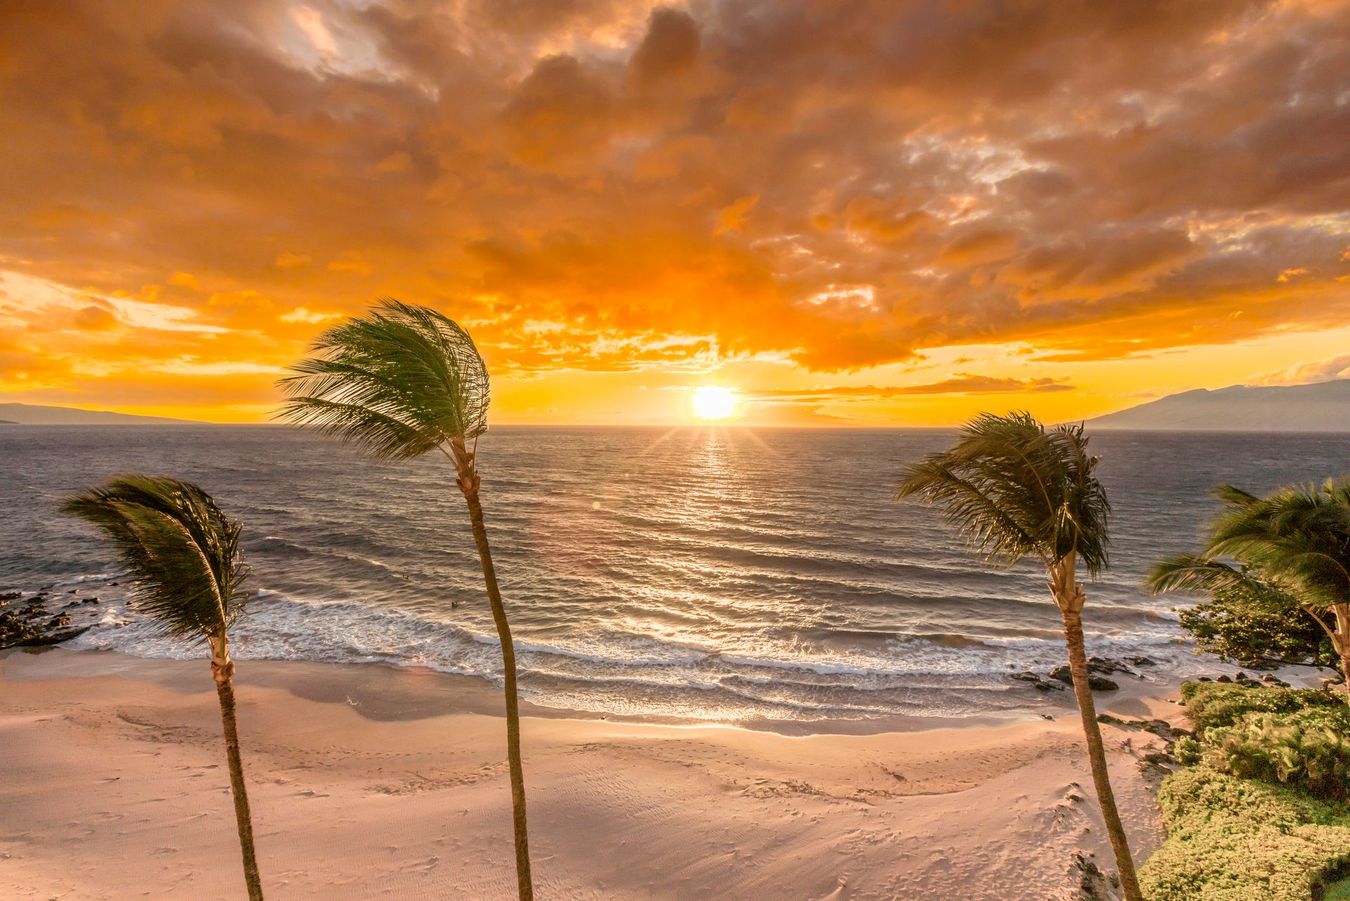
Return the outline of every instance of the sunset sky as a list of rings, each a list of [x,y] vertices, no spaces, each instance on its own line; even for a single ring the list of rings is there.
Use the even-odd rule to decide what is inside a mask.
[[[279,398],[272,383],[322,329],[385,294],[433,306],[471,328],[494,374],[493,422],[666,423],[688,420],[697,387],[729,387],[747,424],[944,425],[984,410],[1028,409],[1049,421],[1092,416],[1187,388],[1311,382],[1350,372],[1350,2],[996,2],[992,0],[701,2],[670,6],[596,0],[7,2],[0,54],[0,399],[226,421],[264,421]]]

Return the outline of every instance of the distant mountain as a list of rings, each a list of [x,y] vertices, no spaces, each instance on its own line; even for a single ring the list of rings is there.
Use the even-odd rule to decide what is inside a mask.
[[[142,416],[103,411],[95,411],[55,406],[34,405],[19,403],[0,403],[0,422],[17,425],[176,425],[199,424],[189,420]]]
[[[1098,429],[1173,430],[1184,431],[1259,431],[1350,432],[1350,378],[1314,384],[1270,387],[1233,386],[1217,390],[1198,389],[1169,396],[1088,421],[1087,426]]]

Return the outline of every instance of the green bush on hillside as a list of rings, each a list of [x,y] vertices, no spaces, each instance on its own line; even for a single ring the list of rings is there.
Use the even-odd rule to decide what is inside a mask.
[[[1145,896],[1155,901],[1307,901],[1328,873],[1350,864],[1350,810],[1340,804],[1319,801],[1288,788],[1242,779],[1201,764],[1170,776],[1162,786],[1159,799],[1169,836],[1167,842],[1149,859],[1139,873]]]
[[[1310,689],[1293,689],[1234,683],[1188,682],[1181,685],[1181,696],[1190,717],[1199,732],[1213,728],[1233,725],[1245,715],[1252,713],[1287,713],[1313,707],[1345,707],[1345,701],[1325,691]]]
[[[1283,714],[1249,713],[1232,725],[1210,729],[1206,734],[1202,759],[1216,770],[1240,777],[1284,784],[1323,799],[1345,799],[1350,785],[1350,708],[1343,703],[1338,707],[1312,707]]]

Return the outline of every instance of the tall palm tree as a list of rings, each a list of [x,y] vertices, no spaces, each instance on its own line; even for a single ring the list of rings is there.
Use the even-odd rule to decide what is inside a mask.
[[[1183,590],[1208,590],[1258,579],[1296,597],[1302,609],[1315,619],[1328,636],[1339,659],[1348,700],[1350,696],[1350,478],[1329,479],[1321,486],[1309,485],[1282,488],[1263,498],[1228,484],[1217,487],[1216,493],[1226,508],[1212,525],[1208,546],[1198,555],[1184,555],[1158,563],[1148,581],[1154,591]],[[1238,562],[1246,571],[1223,562],[1225,557]]]
[[[1094,475],[1097,458],[1089,455],[1082,425],[1045,428],[1027,412],[1001,416],[985,413],[968,423],[953,448],[929,455],[903,472],[896,499],[917,496],[936,508],[989,559],[1010,565],[1030,556],[1039,560],[1047,571],[1049,591],[1061,614],[1072,680],[1084,730],[1094,784],[1127,901],[1142,901],[1134,864],[1114,798],[1090,686],[1082,622],[1086,593],[1076,577],[1079,562],[1094,577],[1107,566],[1107,522],[1110,509],[1105,491]]]
[[[229,653],[228,630],[245,607],[243,584],[248,573],[239,545],[240,526],[221,511],[209,495],[198,486],[166,477],[130,475],[112,479],[102,487],[89,489],[65,499],[62,509],[97,526],[114,544],[133,578],[132,601],[166,637],[207,642],[211,657],[211,672],[218,694],[246,885],[250,901],[262,901],[263,895],[255,853],[252,824],[239,747],[233,679],[235,665]]]
[[[323,333],[312,347],[318,356],[298,362],[281,384],[289,399],[281,415],[292,422],[335,436],[380,458],[406,460],[434,451],[442,454],[455,468],[457,484],[466,501],[503,661],[508,752],[519,897],[524,901],[533,898],[527,831],[526,802],[521,755],[516,663],[511,631],[498,586],[479,497],[480,480],[475,460],[477,438],[487,430],[486,414],[489,403],[489,378],[483,361],[469,333],[452,320],[431,309],[384,298],[364,318],[354,318]]]

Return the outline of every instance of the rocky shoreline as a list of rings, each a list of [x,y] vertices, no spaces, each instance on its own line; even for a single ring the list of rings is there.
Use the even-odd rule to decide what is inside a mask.
[[[0,650],[16,647],[38,647],[59,644],[81,635],[92,626],[100,600],[97,596],[75,597],[58,607],[58,600],[45,590],[29,595],[16,591],[0,592]],[[72,590],[69,594],[78,594],[77,590]]]
[[[1089,684],[1093,691],[1119,691],[1119,684],[1107,676],[1124,675],[1140,679],[1144,678],[1136,669],[1155,666],[1157,662],[1145,656],[1135,656],[1119,660],[1093,656],[1088,658]],[[1072,686],[1072,676],[1068,664],[1062,664],[1044,674],[1026,671],[1010,675],[1011,679],[1029,684],[1038,691],[1045,693],[1064,690]]]

